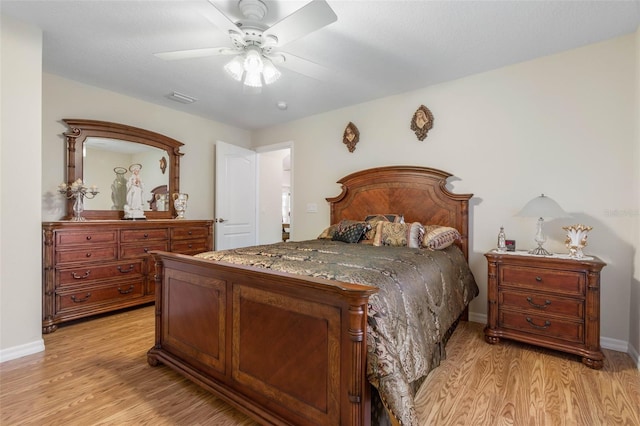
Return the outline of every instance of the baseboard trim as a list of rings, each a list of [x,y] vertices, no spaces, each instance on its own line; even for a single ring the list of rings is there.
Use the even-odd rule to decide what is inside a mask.
[[[1,350],[0,351],[0,363],[23,357],[29,355],[44,351],[45,349],[44,340],[41,338],[35,341],[21,345],[16,346]]]
[[[629,354],[636,364],[636,365],[639,371],[640,369],[640,354],[639,354],[637,349],[632,346],[633,345],[629,344],[629,349],[627,353]]]

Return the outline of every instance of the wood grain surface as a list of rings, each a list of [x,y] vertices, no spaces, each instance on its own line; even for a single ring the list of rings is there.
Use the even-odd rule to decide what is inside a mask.
[[[44,336],[46,348],[44,352],[0,364],[0,423],[4,425],[256,425],[253,421],[165,367],[151,368],[146,361],[146,352],[154,342],[154,324],[153,307],[144,307],[63,326],[55,333]],[[447,358],[427,379],[417,394],[418,413],[423,425],[640,425],[640,372],[627,354],[606,350],[603,370],[593,370],[581,364],[575,356],[514,342],[505,341],[492,346],[483,341],[483,324],[461,322],[447,346]]]

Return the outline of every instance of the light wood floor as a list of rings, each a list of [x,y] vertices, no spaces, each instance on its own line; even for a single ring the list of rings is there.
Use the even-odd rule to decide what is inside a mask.
[[[44,352],[0,364],[0,425],[185,425],[255,425],[250,419],[164,367],[150,367],[146,361],[146,351],[152,346],[154,338],[153,307],[145,307],[61,327],[57,332],[44,336],[46,348]],[[488,345],[482,339],[482,324],[461,323],[447,346],[448,357],[428,378],[417,395],[418,409],[422,425],[640,425],[640,373],[627,354],[605,350],[605,367],[599,371],[588,369],[574,357],[515,343],[504,342],[498,345]]]

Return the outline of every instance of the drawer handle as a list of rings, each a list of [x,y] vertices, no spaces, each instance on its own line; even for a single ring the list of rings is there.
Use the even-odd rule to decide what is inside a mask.
[[[545,320],[545,322],[543,326],[538,325],[534,323],[532,319],[530,317],[526,317],[526,321],[534,328],[543,330],[548,328],[551,324],[549,320]]]
[[[534,303],[531,297],[527,297],[527,299],[526,299],[530,305],[536,308],[541,309],[546,309],[552,302],[549,300],[545,300],[544,305],[542,305]]]
[[[120,273],[127,273],[131,272],[135,269],[133,264],[131,264],[127,270],[123,270],[121,266],[118,266],[117,268]]]
[[[77,299],[75,295],[71,295],[71,300],[75,303],[79,303],[87,301],[91,296],[91,293],[87,293],[85,297],[81,299]]]
[[[74,272],[71,272],[72,277],[75,279],[83,279],[87,278],[90,274],[90,270],[88,270],[83,274],[85,275],[79,275]]]
[[[92,254],[89,252],[87,254],[86,252],[86,257],[89,258],[90,258]]]
[[[146,232],[143,236],[144,238],[148,238],[148,234]]]
[[[536,282],[542,282],[542,278],[540,276],[536,276],[535,278]]]
[[[146,253],[148,253],[149,249],[147,248],[143,248],[143,251]]]
[[[188,235],[192,235],[192,231],[188,231]]]
[[[132,292],[134,288],[134,285],[130,285],[130,287],[126,290],[122,290],[119,286],[118,291],[121,294],[128,294]]]
[[[88,235],[90,236],[86,236],[86,240],[89,241],[92,239],[92,236]]]

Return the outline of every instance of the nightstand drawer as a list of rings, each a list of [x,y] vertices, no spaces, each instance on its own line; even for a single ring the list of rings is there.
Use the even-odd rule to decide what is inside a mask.
[[[506,309],[500,311],[499,326],[508,329],[512,329],[528,333],[540,335],[546,338],[555,338],[572,342],[581,343],[584,341],[584,328],[583,323],[568,321],[549,316],[537,315],[512,311]]]
[[[528,311],[548,314],[562,315],[582,320],[584,317],[584,302],[580,299],[569,298],[540,294],[530,291],[508,291],[499,291],[499,302],[502,307]]]
[[[500,286],[512,286],[520,288],[529,288],[535,290],[557,292],[566,294],[585,295],[585,274],[578,272],[566,271],[520,266],[509,266],[500,267]]]

